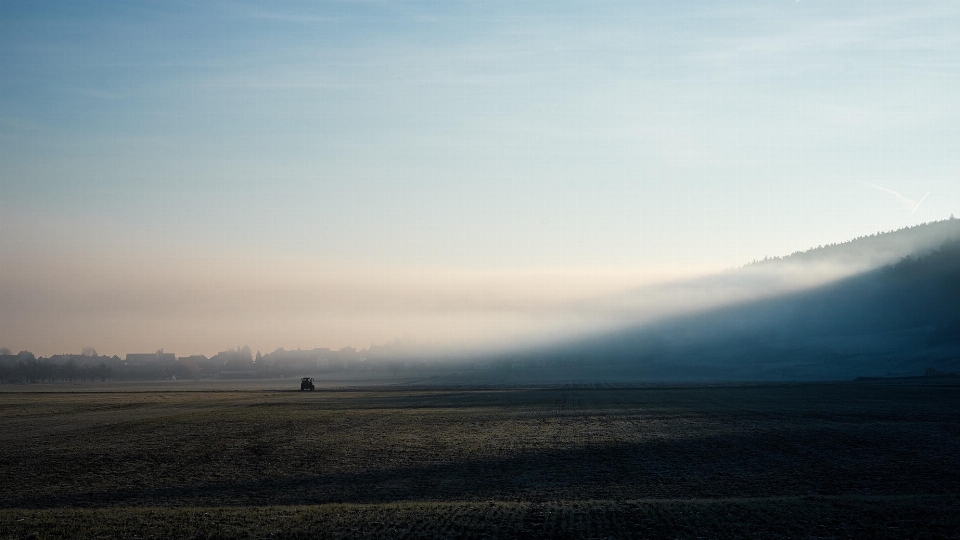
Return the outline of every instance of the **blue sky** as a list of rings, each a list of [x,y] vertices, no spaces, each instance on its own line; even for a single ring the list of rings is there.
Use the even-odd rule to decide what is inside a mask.
[[[346,307],[426,275],[474,276],[449,287],[483,289],[490,275],[528,276],[510,282],[523,294],[542,286],[544,273],[561,277],[555,288],[585,294],[730,267],[761,258],[949,216],[960,208],[960,5],[954,1],[768,1],[676,2],[2,2],[0,9],[0,280],[24,290],[15,268],[127,265],[131,268],[170,268],[128,290],[201,287],[190,268],[217,268],[225,277],[202,282],[243,298],[283,280],[281,266],[302,264],[322,287],[337,289],[335,275],[369,277],[352,284]],[[372,308],[355,322],[312,333],[307,323],[297,333],[256,336],[266,349],[302,335],[303,345],[357,345],[421,333],[414,327],[383,323]],[[73,318],[94,308],[62,290],[50,311],[36,310],[33,321],[60,325],[59,348],[87,345]],[[225,334],[182,343],[204,353],[233,337],[228,318],[214,310],[201,316]],[[326,301],[310,318],[278,307],[273,320],[329,321],[344,305]],[[176,339],[172,319],[142,342],[121,340],[108,347],[149,347]],[[49,270],[30,272],[30,289],[47,290],[66,278]],[[6,320],[0,339],[13,340],[24,330]],[[138,318],[117,308],[102,316],[113,322]],[[222,310],[263,305],[252,297]],[[461,328],[505,326],[472,320]],[[135,334],[158,326],[146,320]]]

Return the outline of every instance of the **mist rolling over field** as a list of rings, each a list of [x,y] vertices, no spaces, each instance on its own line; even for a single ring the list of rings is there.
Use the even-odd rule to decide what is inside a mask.
[[[236,1],[6,0],[0,8],[0,538],[956,538],[960,531],[960,99],[960,4],[952,0],[842,2],[820,0]]]
[[[110,265],[79,268],[67,264],[52,268],[7,268],[3,290],[12,330],[29,334],[42,311],[54,309],[62,316],[84,312],[84,329],[104,325],[104,318],[127,311],[141,314],[157,324],[158,318],[174,319],[160,326],[185,329],[187,335],[205,335],[204,321],[243,327],[285,325],[295,316],[310,321],[334,308],[344,324],[360,325],[373,309],[384,319],[404,318],[408,329],[427,325],[433,333],[430,342],[408,336],[341,355],[337,365],[346,370],[383,369],[389,362],[446,370],[477,366],[535,368],[516,382],[686,380],[829,379],[898,374],[916,375],[928,367],[956,368],[955,334],[960,318],[955,285],[960,277],[956,243],[960,242],[960,220],[948,219],[770,258],[699,277],[676,278],[621,290],[587,286],[563,288],[566,282],[577,282],[571,275],[554,276],[549,284],[541,273],[451,273],[433,269],[415,277],[400,272],[370,288],[371,272],[341,272],[316,285],[308,263],[278,270],[284,282],[269,278],[250,287],[224,286],[222,273],[217,268],[179,273],[165,269],[136,272]],[[245,369],[263,376],[292,357],[280,348],[260,360],[247,345]],[[320,347],[299,352],[289,368],[314,370],[326,362]],[[239,369],[222,351],[215,369],[206,369],[204,377]],[[575,372],[554,373],[559,366],[577,366]],[[150,376],[173,375],[168,365]],[[491,382],[478,373],[472,383]],[[285,332],[302,331],[297,325]]]
[[[927,370],[955,372],[960,368],[960,229],[955,219],[759,262],[707,278],[636,291],[623,300],[609,302],[627,314],[623,327],[589,336],[513,350],[501,356],[504,361],[528,365],[578,366],[579,375],[594,380],[745,380],[773,380],[840,379],[861,376],[917,376]],[[637,321],[640,313],[647,315],[646,324]]]

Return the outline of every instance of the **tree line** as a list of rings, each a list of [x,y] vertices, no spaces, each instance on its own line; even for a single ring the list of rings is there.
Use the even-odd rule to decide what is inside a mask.
[[[0,354],[0,382],[83,382],[106,381],[112,379],[113,369],[104,362],[96,363],[79,363],[72,359],[60,364],[49,359],[37,358],[31,353],[24,351],[17,355]]]

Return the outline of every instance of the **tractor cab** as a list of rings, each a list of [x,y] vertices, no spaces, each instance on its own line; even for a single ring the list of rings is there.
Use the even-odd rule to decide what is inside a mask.
[[[315,387],[314,385],[313,378],[303,377],[301,380],[301,386],[300,390],[303,391],[307,390],[314,391]]]

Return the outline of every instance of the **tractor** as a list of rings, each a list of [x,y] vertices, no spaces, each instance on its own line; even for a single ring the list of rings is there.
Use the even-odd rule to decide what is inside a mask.
[[[314,385],[313,378],[303,377],[301,380],[301,385],[300,390],[303,391],[307,390],[314,391],[315,387]]]

